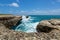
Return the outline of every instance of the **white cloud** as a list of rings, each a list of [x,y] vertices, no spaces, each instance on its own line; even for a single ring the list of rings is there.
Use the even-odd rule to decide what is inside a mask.
[[[0,6],[10,6],[13,7],[11,6],[15,7],[19,7],[19,4],[17,3],[13,3],[9,4],[0,4]]]
[[[49,15],[47,14],[55,15],[59,15],[60,13],[60,9],[54,9],[52,10],[42,10],[32,11],[35,13],[42,14],[46,15],[44,14]]]
[[[20,6],[16,3],[13,3],[9,4],[9,6],[19,7]]]
[[[49,10],[51,9],[45,10],[34,10],[36,9],[30,11],[24,10],[20,10],[22,11],[17,10],[13,11],[12,10],[8,12],[10,13],[14,13],[20,15],[60,15],[60,9],[53,9]]]
[[[21,14],[24,15],[22,14],[27,15],[60,15],[60,9],[55,9],[51,10],[38,10],[26,11],[20,11]]]

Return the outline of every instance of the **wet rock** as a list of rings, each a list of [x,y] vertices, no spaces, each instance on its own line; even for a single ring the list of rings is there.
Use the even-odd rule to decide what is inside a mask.
[[[26,16],[26,18],[29,18],[29,16]]]
[[[0,40],[60,40],[60,31],[59,28],[60,26],[59,23],[56,21],[57,22],[55,25],[54,22],[52,23],[52,21],[51,20],[44,20],[44,21],[42,21],[37,25],[37,30],[38,30],[38,32],[33,32],[33,33],[26,33],[21,31],[15,31],[15,30],[9,29],[10,24],[12,26],[16,25],[16,24],[18,21],[17,20],[20,20],[19,16],[18,17],[14,17],[13,19],[9,19],[7,20],[5,19],[1,21],[0,19]],[[8,25],[7,28],[6,25]],[[14,23],[12,23],[14,21]],[[17,21],[15,22],[15,21]],[[12,25],[12,24],[14,24]],[[58,23],[58,24],[57,23]],[[58,30],[57,30],[58,29]]]

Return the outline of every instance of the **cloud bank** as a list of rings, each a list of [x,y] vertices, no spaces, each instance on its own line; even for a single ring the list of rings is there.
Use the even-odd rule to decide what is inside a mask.
[[[38,10],[26,11],[20,11],[19,14],[26,15],[60,15],[60,9],[54,9],[50,10]]]
[[[18,7],[20,6],[16,3],[12,3],[10,4],[9,5],[9,6]]]

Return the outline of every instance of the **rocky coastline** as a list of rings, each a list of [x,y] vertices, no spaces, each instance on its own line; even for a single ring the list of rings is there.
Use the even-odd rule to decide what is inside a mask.
[[[21,31],[19,32],[11,29],[10,30],[11,26],[15,26],[19,23],[18,22],[22,20],[22,17],[20,16],[15,16],[9,15],[11,16],[2,16],[4,17],[0,16],[0,40],[60,40],[60,19],[56,19],[46,20],[40,21],[36,28],[37,32],[30,33],[26,33]]]

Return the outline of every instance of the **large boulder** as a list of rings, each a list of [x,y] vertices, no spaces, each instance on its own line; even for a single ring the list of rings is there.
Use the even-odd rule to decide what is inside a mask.
[[[44,20],[39,23],[36,28],[37,32],[47,32],[47,33],[55,29],[60,30],[60,26],[59,23],[60,25],[60,20],[56,19],[51,19],[53,20]]]

